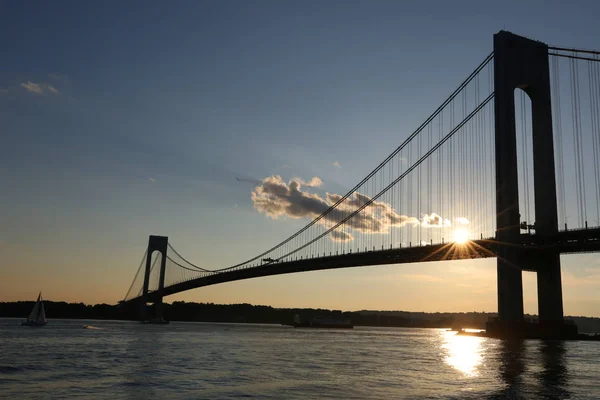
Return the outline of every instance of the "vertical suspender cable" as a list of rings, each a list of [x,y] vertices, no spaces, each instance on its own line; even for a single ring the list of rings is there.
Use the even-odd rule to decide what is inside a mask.
[[[417,213],[420,217],[423,213],[421,201],[421,189],[422,173],[421,175],[422,169],[422,164],[418,166],[417,183],[417,205],[418,209]],[[421,135],[419,135],[417,143],[418,143],[418,147],[417,156],[419,158],[422,153],[422,148]],[[418,244],[420,247],[421,243],[422,237],[421,238],[422,232],[422,225],[419,225],[418,232]]]
[[[579,213],[579,223],[580,227],[583,227],[586,221],[585,186],[585,178],[583,164],[583,154],[581,128],[581,117],[580,106],[579,85],[578,66],[575,59],[570,60],[571,77],[573,128],[575,147],[576,168],[577,176],[577,189]]]
[[[600,177],[599,170],[600,136],[599,127],[600,121],[597,119],[599,114],[598,109],[600,106],[597,94],[598,81],[595,72],[597,66],[595,62],[591,61],[587,61],[588,71],[588,75],[590,91],[591,121],[593,147],[594,167],[595,188],[596,210],[596,225],[600,224]]]
[[[530,211],[530,205],[529,164],[529,153],[527,144],[530,132],[529,133],[527,122],[527,113],[526,100],[527,96],[525,92],[521,90],[521,127],[522,149],[522,165],[524,192],[525,217],[528,224],[533,223]]]
[[[554,94],[553,98],[554,108],[554,120],[555,124],[554,129],[557,147],[557,161],[558,183],[558,191],[559,213],[561,218],[561,222],[565,227],[567,223],[566,216],[566,193],[565,184],[564,161],[563,145],[562,122],[561,94],[560,75],[560,61],[558,57],[553,57],[553,78]]]
[[[574,60],[570,58],[569,63],[571,102],[571,116],[573,139],[573,148],[575,164],[576,176],[575,182],[576,184],[577,212],[578,210],[578,227],[581,227],[582,223],[581,213],[580,184],[579,175],[580,177],[578,153],[579,148],[578,145],[576,109],[575,97],[575,93],[574,64]]]
[[[438,196],[437,197],[439,205],[438,208],[441,215],[447,218],[447,215],[444,208],[444,192],[443,188],[444,182],[442,174],[442,166],[444,162],[444,145],[439,149],[438,158],[437,181],[438,182],[437,187]],[[443,134],[444,116],[443,110],[440,114],[440,117],[438,125],[438,141],[440,140]],[[439,233],[438,242],[442,243],[441,242],[443,235],[443,227]]]
[[[427,192],[426,196],[427,202],[427,208],[426,212],[431,214],[434,210],[432,208],[432,163],[433,157],[429,157],[427,167]],[[428,131],[428,141],[427,148],[430,149],[433,145],[432,141],[433,127],[433,120],[430,124]],[[430,229],[427,242],[431,244],[432,232]],[[439,213],[436,209],[435,211]]]

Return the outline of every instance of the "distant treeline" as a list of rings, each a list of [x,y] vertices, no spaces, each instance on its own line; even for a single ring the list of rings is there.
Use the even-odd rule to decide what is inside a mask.
[[[364,311],[343,312],[339,310],[274,308],[269,306],[256,306],[248,304],[225,305],[209,303],[175,302],[171,304],[164,304],[164,318],[173,321],[222,322],[245,323],[291,323],[296,313],[304,320],[309,320],[317,316],[323,316],[347,319],[351,320],[354,325],[361,326],[405,327],[419,327],[442,328],[446,327],[485,328],[485,323],[489,317],[495,317],[496,313],[475,312],[459,313],[435,313],[396,311]],[[104,304],[90,305],[75,303],[44,301],[47,318],[92,319],[135,320],[140,318],[141,310],[137,307],[128,307]],[[0,317],[9,317],[26,318],[34,304],[31,300],[19,302],[0,302]],[[593,333],[600,332],[600,318],[578,317],[566,317],[575,321],[580,332]],[[531,319],[536,316],[526,316]]]

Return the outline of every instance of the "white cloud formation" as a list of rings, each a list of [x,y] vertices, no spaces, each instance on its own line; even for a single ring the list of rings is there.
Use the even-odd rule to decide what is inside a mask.
[[[420,220],[422,226],[427,228],[434,227],[447,227],[451,226],[451,222],[447,219],[442,218],[442,217],[435,213],[429,214],[422,214]]]
[[[460,224],[464,225],[468,225],[470,222],[467,218],[461,217],[457,217],[459,218],[455,218],[455,221]]]
[[[337,168],[341,168],[341,164],[337,161],[335,161],[334,163],[333,161],[333,166]]]
[[[300,178],[296,177],[297,178],[293,178],[293,181],[296,181],[302,185],[309,187],[318,187],[322,186],[323,182],[322,181],[319,177],[316,176],[312,178],[307,182],[306,182]]]
[[[303,190],[304,181],[298,178],[294,178],[287,183],[277,174],[264,179],[251,193],[251,198],[256,209],[271,218],[287,217],[296,219],[305,218],[313,219],[320,215],[333,205],[342,199],[343,195],[328,193],[324,196]],[[451,226],[450,221],[434,213],[424,214],[419,218],[398,214],[389,203],[374,200],[372,203],[350,219],[341,227],[330,233],[330,239],[336,241],[350,241],[354,239],[353,235],[347,231],[351,230],[365,234],[388,233],[391,228],[408,225],[425,227],[430,228]],[[335,210],[324,216],[318,223],[328,229],[347,217],[360,207],[371,201],[371,197],[355,192],[337,206]],[[308,182],[314,186],[319,186],[323,183],[320,178],[315,177]]]
[[[29,92],[37,94],[50,93],[54,94],[58,94],[59,92],[53,85],[44,83],[36,83],[29,81],[21,83],[21,86]]]

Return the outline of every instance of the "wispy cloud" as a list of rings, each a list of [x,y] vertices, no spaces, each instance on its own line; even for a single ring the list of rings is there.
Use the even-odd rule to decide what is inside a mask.
[[[406,274],[402,276],[402,278],[408,280],[424,282],[441,282],[443,279],[443,277],[439,276],[424,274]]]
[[[51,94],[58,94],[59,92],[53,85],[46,83],[36,83],[29,81],[21,83],[21,86],[26,90],[31,93],[38,94],[50,93]]]
[[[54,80],[61,82],[67,82],[69,79],[67,75],[61,74],[50,73],[49,75],[48,73],[48,77]]]
[[[241,182],[243,182],[255,184],[260,184],[261,182],[260,180],[252,178],[240,177],[235,177],[236,181]]]
[[[9,90],[4,88],[0,88],[0,95],[8,94],[9,92]]]
[[[563,282],[563,286],[568,287],[576,288],[591,286],[600,286],[600,274],[597,270],[593,270],[588,273],[586,273],[582,276],[577,276],[570,271],[563,269],[562,274]]]
[[[468,219],[463,217],[459,217],[455,219],[456,222],[463,225],[468,225],[470,223]]]
[[[370,282],[384,282],[388,283],[393,282],[404,282],[408,281],[425,282],[442,282],[447,278],[442,275],[430,274],[411,273],[407,273],[403,271],[397,271],[399,272],[394,272],[379,274],[362,278],[363,279]]]
[[[153,183],[156,183],[156,179],[152,177],[151,177],[147,179],[149,180],[149,181]]]
[[[332,165],[337,168],[341,168],[341,164],[337,161],[334,161]]]

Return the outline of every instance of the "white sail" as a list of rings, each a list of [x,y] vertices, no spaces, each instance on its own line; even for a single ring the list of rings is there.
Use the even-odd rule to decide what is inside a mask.
[[[40,293],[39,305],[40,303],[39,312],[39,313],[37,317],[37,322],[46,323],[46,318],[45,311],[43,303],[43,300],[41,299],[41,295]]]
[[[36,302],[28,318],[29,321],[35,321],[38,319],[38,315],[40,311],[41,297],[41,293],[40,293]]]

